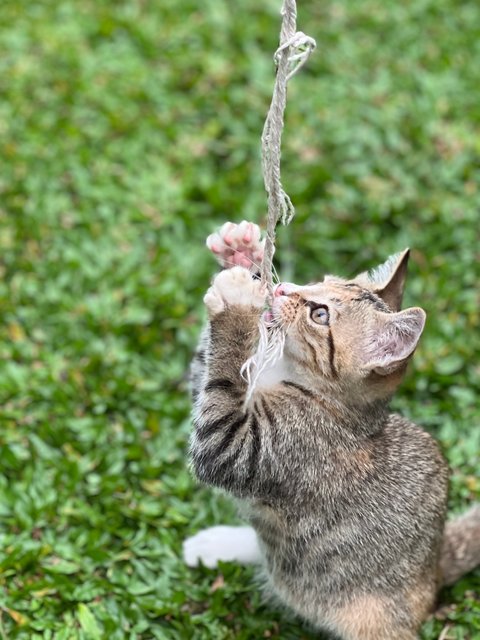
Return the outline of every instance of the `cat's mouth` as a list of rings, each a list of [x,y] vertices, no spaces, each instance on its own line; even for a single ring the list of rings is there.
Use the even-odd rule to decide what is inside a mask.
[[[275,317],[273,313],[273,310],[270,308],[263,312],[262,318],[268,328],[272,327],[275,321]]]
[[[287,302],[287,298],[281,294],[279,295],[276,294],[276,296],[273,301],[273,304],[265,309],[262,315],[262,319],[265,325],[268,330],[272,330],[281,326],[285,324],[282,311],[285,302]]]
[[[262,315],[262,320],[266,330],[270,333],[279,329],[285,324],[282,321],[281,315],[279,309],[274,306],[270,307],[265,310]]]

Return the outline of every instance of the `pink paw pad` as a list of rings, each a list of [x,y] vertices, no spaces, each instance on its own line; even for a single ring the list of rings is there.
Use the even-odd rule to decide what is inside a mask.
[[[225,223],[217,233],[212,234],[208,237],[206,242],[207,246],[212,252],[222,267],[227,268],[235,266],[241,266],[249,269],[253,272],[259,271],[261,263],[263,259],[265,241],[261,239],[261,232],[259,226],[253,223],[244,221],[239,224],[229,222]]]

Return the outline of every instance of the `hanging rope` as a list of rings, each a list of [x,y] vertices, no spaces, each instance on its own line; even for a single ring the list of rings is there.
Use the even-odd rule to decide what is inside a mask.
[[[284,114],[287,96],[287,84],[305,63],[316,46],[315,41],[301,32],[296,32],[296,0],[283,0],[280,43],[274,57],[277,70],[272,99],[262,134],[262,165],[265,188],[268,196],[267,233],[263,261],[261,267],[261,279],[267,290],[267,301],[270,305],[273,301],[273,288],[272,265],[275,248],[275,229],[278,222],[288,224],[294,216],[294,207],[289,197],[283,189],[280,176],[281,138],[284,125]],[[241,369],[241,374],[249,384],[244,404],[248,404],[258,381],[263,371],[274,364],[282,354],[285,336],[280,328],[267,327],[263,315],[259,325],[259,340],[256,353],[245,362]]]
[[[279,47],[275,53],[274,58],[277,69],[271,104],[267,116],[262,135],[262,167],[265,187],[268,197],[267,232],[265,250],[261,273],[262,283],[267,287],[269,302],[273,300],[273,288],[272,265],[275,248],[275,228],[280,220],[283,224],[288,224],[294,216],[295,212],[292,202],[282,186],[280,174],[281,144],[281,138],[284,125],[284,115],[287,97],[287,84],[306,62],[316,46],[315,40],[301,32],[296,32],[296,24],[297,12],[295,0],[284,0],[281,12],[282,22]]]

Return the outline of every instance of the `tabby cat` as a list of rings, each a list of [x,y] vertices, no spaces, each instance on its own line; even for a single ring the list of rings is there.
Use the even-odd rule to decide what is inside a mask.
[[[480,563],[480,507],[474,507],[461,518],[445,524],[448,469],[436,443],[428,433],[401,416],[389,413],[389,400],[399,384],[424,328],[425,312],[417,307],[400,311],[409,251],[396,255],[372,273],[347,280],[327,275],[322,282],[305,286],[283,283],[276,286],[272,310],[265,312],[265,291],[253,275],[264,253],[258,226],[243,221],[240,225],[228,223],[206,241],[223,266],[204,298],[210,320],[193,363],[194,427],[191,443],[191,464],[198,479],[236,496],[251,527],[211,527],[184,542],[186,564],[214,566],[220,559],[263,564],[269,587],[289,608],[317,627],[346,640],[414,640],[421,624],[434,606],[437,591]],[[256,347],[259,319],[263,312],[267,323],[281,327],[285,337],[283,356],[263,377],[246,403],[247,384],[239,371]]]

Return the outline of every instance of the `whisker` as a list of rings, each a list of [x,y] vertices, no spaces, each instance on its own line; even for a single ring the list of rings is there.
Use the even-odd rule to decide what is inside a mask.
[[[272,272],[274,282],[276,279],[277,283],[280,283],[281,281],[279,275],[276,268],[274,264],[272,262]]]
[[[244,252],[241,251],[237,249],[230,247],[228,248],[235,253],[242,255],[248,259],[253,266],[255,266],[260,272],[261,268],[260,265],[259,265],[248,256],[245,255]]]
[[[281,282],[276,269],[272,264],[273,279],[276,285]],[[248,258],[251,264],[257,268],[260,273],[262,267],[254,261],[249,257]],[[238,266],[237,264],[230,260],[226,258],[222,258],[223,262],[231,265],[232,266]],[[229,248],[230,250],[236,253],[244,255],[243,251],[230,247]]]
[[[239,265],[231,260],[229,260],[226,258],[222,258],[223,265],[224,264],[226,264],[230,266],[228,268],[234,267]],[[252,265],[254,265],[260,272],[260,268],[252,261],[250,261]]]
[[[230,250],[236,253],[238,253],[242,255],[250,261],[250,264],[257,268],[259,272],[260,270],[260,265],[259,265],[253,260],[248,256],[246,256],[243,252],[238,249],[234,249],[230,246]],[[228,260],[227,258],[223,258],[223,261],[233,266],[237,266],[238,268],[238,264],[236,262],[232,262],[232,260]]]
[[[282,281],[281,280],[278,273],[276,268],[272,262],[272,280],[274,284],[278,284]]]

